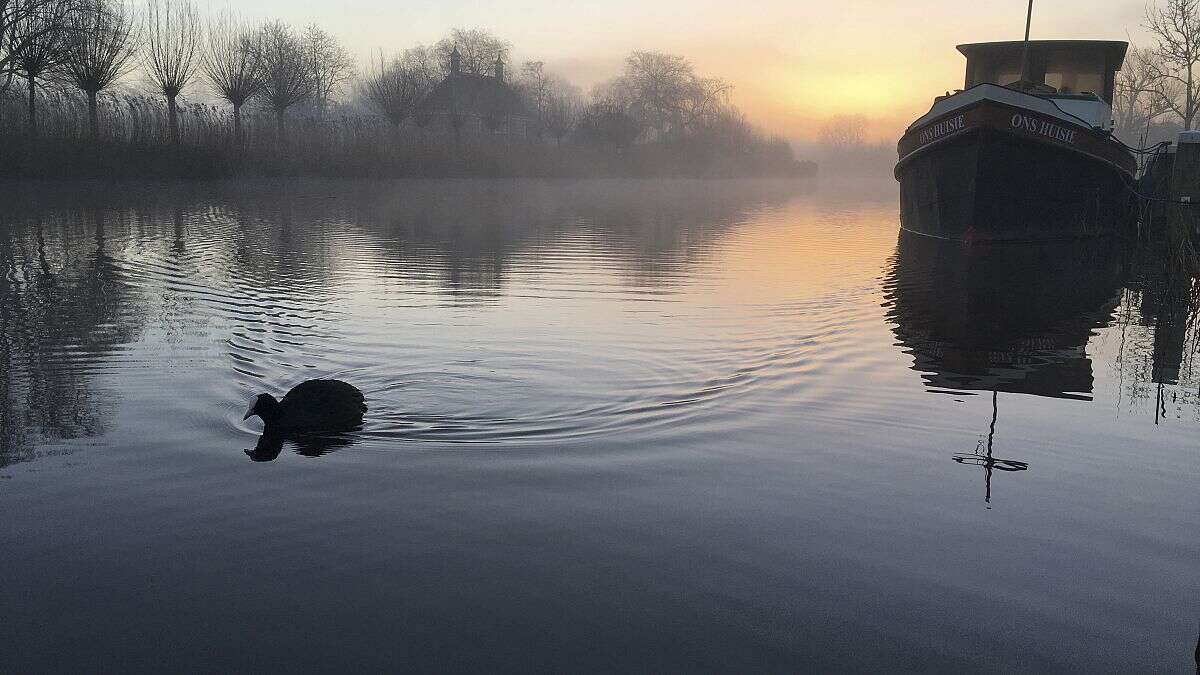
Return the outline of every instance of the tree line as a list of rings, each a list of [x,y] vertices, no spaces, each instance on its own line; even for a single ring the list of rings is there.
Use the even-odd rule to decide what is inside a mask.
[[[509,154],[526,154],[519,169],[496,149],[480,150],[483,138],[464,143],[419,138],[416,108],[450,71],[450,53],[457,49],[463,74],[492,75],[497,61],[508,61],[511,44],[483,30],[455,29],[434,45],[413,47],[388,56],[380,51],[362,69],[335,37],[314,24],[299,30],[281,21],[250,23],[230,13],[204,17],[192,0],[144,0],[136,7],[119,0],[0,0],[0,117],[0,146],[48,154],[107,151],[106,167],[147,157],[166,146],[219,174],[267,163],[255,154],[273,153],[279,171],[302,170],[304,160],[327,163],[331,156],[359,166],[366,160],[344,155],[364,148],[379,157],[378,146],[391,144],[427,156],[444,170],[472,159],[450,154],[481,153],[498,172],[561,171],[573,164],[545,148],[532,151],[509,148]],[[534,59],[523,63],[504,79],[518,92],[531,119],[531,139],[570,152],[632,156],[643,173],[693,165],[698,157],[710,166],[727,160],[726,173],[791,172],[808,168],[797,164],[786,141],[768,137],[750,125],[730,101],[728,83],[699,75],[684,57],[639,50],[627,57],[622,74],[586,93]],[[413,158],[391,157],[387,162],[409,174],[421,172]],[[219,105],[189,102],[188,94],[205,95]],[[121,85],[140,74],[140,93]],[[605,171],[621,172],[621,162],[608,158]],[[17,96],[25,100],[18,114],[13,104]],[[26,124],[14,125],[12,118],[19,114]]]

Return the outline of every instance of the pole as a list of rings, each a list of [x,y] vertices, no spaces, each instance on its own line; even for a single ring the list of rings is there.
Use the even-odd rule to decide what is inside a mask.
[[[1030,39],[1033,5],[1033,0],[1029,0],[1028,4],[1027,17],[1024,40],[1020,81],[1024,83],[1030,81],[1029,65],[1030,47],[1029,43]]]

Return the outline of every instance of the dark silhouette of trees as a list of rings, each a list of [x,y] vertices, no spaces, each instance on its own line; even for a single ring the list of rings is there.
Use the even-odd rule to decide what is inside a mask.
[[[260,92],[261,84],[256,67],[254,44],[256,32],[227,13],[210,24],[201,61],[202,71],[209,84],[218,95],[233,107],[234,135],[239,147],[243,141],[242,107],[252,97]]]
[[[70,15],[68,23],[68,44],[64,67],[66,79],[87,95],[90,132],[93,138],[99,137],[97,101],[98,93],[108,88],[128,70],[137,54],[141,35],[138,20],[122,2],[111,0],[80,0],[80,4]]]
[[[19,62],[25,53],[36,43],[41,41],[49,34],[58,32],[63,28],[60,23],[39,21],[40,18],[54,15],[54,9],[60,5],[60,0],[0,0],[0,93],[7,91],[15,77],[20,75]]]
[[[381,53],[377,61],[373,61],[367,75],[362,83],[362,95],[374,110],[388,119],[394,126],[399,127],[413,112],[418,103],[427,95],[433,85],[432,73],[427,67],[427,52],[420,47],[388,60]]]
[[[697,77],[692,65],[683,57],[659,52],[635,51],[627,58],[623,75],[595,88],[592,95],[595,101],[620,108],[637,121],[641,129],[647,132],[650,138],[661,140],[698,130],[713,123],[729,109],[728,98],[731,87],[721,79]]]
[[[638,122],[616,104],[600,102],[590,105],[581,113],[576,132],[580,141],[590,144],[619,149],[627,148],[634,143],[640,132]]]
[[[148,0],[146,22],[146,43],[145,66],[148,78],[154,86],[167,100],[171,144],[179,144],[179,128],[177,98],[193,78],[200,63],[199,51],[201,39],[201,29],[200,18],[191,0]]]
[[[325,110],[342,86],[357,73],[354,61],[342,45],[331,35],[313,23],[305,29],[302,38],[309,66],[312,83],[312,99],[319,109]]]
[[[48,76],[63,63],[67,53],[67,22],[76,5],[75,0],[52,0],[48,2],[28,3],[24,11],[14,13],[13,22],[6,24],[6,28],[0,32],[8,44],[7,52],[11,61],[11,72],[26,79],[28,98],[28,130],[31,138],[36,138],[38,132],[37,119],[37,92],[39,81]]]
[[[540,114],[543,128],[546,134],[560,144],[574,129],[580,118],[584,106],[582,97],[578,89],[568,83],[562,82],[552,90],[547,104]]]
[[[254,42],[254,56],[257,75],[260,85],[260,95],[275,114],[278,144],[286,143],[285,115],[288,109],[311,98],[316,91],[311,64],[303,41],[290,27],[280,21],[261,26]]]
[[[569,134],[578,118],[582,105],[582,97],[578,88],[561,78],[546,71],[542,61],[531,61],[524,64],[516,84],[524,99],[528,109],[536,119],[538,133],[555,139],[560,142]]]
[[[450,73],[450,56],[456,47],[461,55],[461,72],[465,74],[480,75],[492,75],[497,60],[506,60],[511,45],[483,30],[458,28],[451,31],[450,35],[438,42],[434,49],[438,57],[438,63],[442,77]]]
[[[510,44],[482,30],[456,29],[433,47],[416,46],[393,58],[378,57],[355,84],[358,105],[339,107],[339,115],[311,121],[303,138],[287,138],[288,112],[301,103],[305,114],[324,112],[354,75],[354,61],[333,36],[314,25],[300,32],[279,21],[251,27],[227,14],[203,28],[195,0],[148,0],[144,22],[130,10],[132,0],[0,0],[0,92],[18,74],[28,82],[28,135],[0,125],[0,150],[18,159],[0,165],[0,176],[43,176],[187,173],[217,176],[245,172],[375,175],[528,175],[544,172],[548,175],[721,175],[795,170],[786,145],[767,138],[749,125],[729,100],[730,86],[720,79],[700,77],[682,56],[647,51],[633,52],[626,60],[623,75],[594,89],[589,107],[577,87],[548,71],[542,61],[529,61],[509,79],[499,73]],[[404,125],[447,73],[453,53],[467,88],[485,92],[452,95],[491,107],[502,98],[505,113],[486,115],[451,146],[426,124]],[[153,95],[99,98],[132,68],[138,55]],[[192,105],[182,119],[179,98],[199,74],[231,107]],[[580,153],[561,152],[518,138],[590,145]],[[22,116],[26,105],[18,97],[0,97],[0,114]],[[84,95],[38,93],[41,81],[69,84]],[[275,124],[243,125],[244,105],[253,98],[255,116],[274,117]],[[96,140],[104,127],[105,153],[74,141],[82,128]],[[38,134],[66,142],[34,143]],[[482,81],[495,74],[503,83]],[[509,116],[517,123],[500,127]],[[378,115],[357,114],[367,108]]]

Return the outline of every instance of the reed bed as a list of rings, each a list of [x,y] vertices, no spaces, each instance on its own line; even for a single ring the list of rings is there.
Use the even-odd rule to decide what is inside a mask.
[[[280,175],[358,177],[665,176],[803,174],[815,171],[815,166],[797,162],[775,142],[741,142],[737,147],[701,136],[619,150],[581,144],[534,141],[484,133],[464,133],[456,137],[423,130],[409,124],[396,127],[380,117],[346,106],[334,106],[325,111],[306,109],[288,113],[283,138],[279,137],[273,112],[247,105],[243,110],[241,139],[235,134],[234,114],[228,106],[180,101],[180,142],[171,143],[166,104],[161,98],[128,93],[102,93],[98,100],[99,134],[92,138],[85,97],[69,91],[40,91],[36,98],[38,131],[35,137],[28,128],[28,98],[12,90],[0,98],[0,176],[14,178],[275,176]]]

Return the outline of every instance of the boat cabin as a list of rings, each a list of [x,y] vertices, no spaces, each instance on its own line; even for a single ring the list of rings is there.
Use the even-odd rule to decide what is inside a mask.
[[[967,59],[965,88],[987,83],[1023,90],[1054,101],[1064,111],[1084,119],[1096,127],[1111,127],[1111,109],[1114,96],[1115,75],[1122,67],[1129,43],[1114,41],[1053,40],[980,43],[959,45],[958,49]]]

